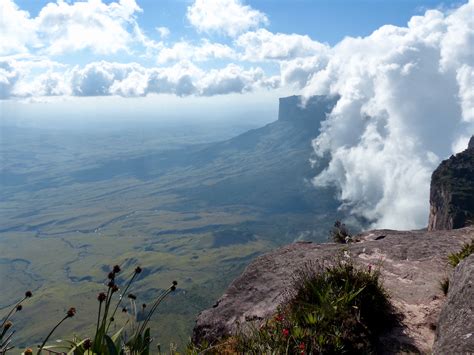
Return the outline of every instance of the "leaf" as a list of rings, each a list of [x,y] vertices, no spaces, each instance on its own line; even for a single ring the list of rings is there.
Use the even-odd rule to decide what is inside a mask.
[[[107,355],[119,355],[118,350],[115,346],[115,345],[114,341],[109,337],[111,336],[105,335],[104,337],[106,341],[108,352],[109,354]]]

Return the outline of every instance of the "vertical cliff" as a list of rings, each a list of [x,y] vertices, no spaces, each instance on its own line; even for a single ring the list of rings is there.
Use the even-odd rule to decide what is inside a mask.
[[[473,135],[466,150],[442,162],[432,175],[430,197],[430,210],[428,230],[441,230],[461,228],[474,223],[474,137]]]

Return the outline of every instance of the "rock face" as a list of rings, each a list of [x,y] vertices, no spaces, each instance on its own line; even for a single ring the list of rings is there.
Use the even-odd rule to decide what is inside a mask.
[[[383,283],[391,297],[392,304],[403,317],[402,325],[384,337],[384,353],[393,353],[401,350],[427,353],[431,351],[435,336],[435,328],[444,297],[439,285],[440,281],[446,276],[449,269],[446,257],[450,253],[459,251],[463,243],[470,241],[474,236],[474,226],[448,231],[414,231],[402,232],[387,230],[376,230],[363,233],[357,237],[361,242],[349,244],[349,250],[355,262],[364,267],[370,264],[375,265],[382,261],[381,271]],[[324,244],[296,243],[284,247],[258,258],[235,280],[212,308],[204,311],[198,317],[192,339],[197,342],[205,339],[211,342],[236,331],[239,323],[266,318],[275,313],[276,307],[284,301],[285,292],[291,285],[292,275],[310,261],[330,262],[341,251],[342,245],[331,243]],[[461,276],[457,276],[461,283]]]
[[[442,162],[432,175],[430,197],[430,210],[428,230],[443,230],[461,228],[467,225],[474,223],[474,135],[469,142],[468,149]]]
[[[338,97],[322,96],[313,96],[307,99],[307,101],[303,103],[303,97],[295,95],[293,96],[285,97],[279,99],[279,106],[278,121],[296,121],[318,123],[317,120],[320,116],[324,119],[326,113],[331,111],[338,99]]]
[[[443,307],[440,316],[437,331],[437,338],[432,351],[436,354],[443,354],[454,353],[459,354],[474,353],[474,255],[471,255],[460,263],[456,268],[450,282],[447,302]]]

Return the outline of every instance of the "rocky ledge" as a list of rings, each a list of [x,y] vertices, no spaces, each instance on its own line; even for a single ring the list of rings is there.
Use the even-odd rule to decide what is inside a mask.
[[[446,299],[440,288],[440,282],[453,272],[447,262],[447,254],[459,251],[463,244],[474,239],[474,226],[461,229],[442,231],[410,231],[374,230],[357,235],[357,242],[346,245],[330,243],[323,244],[297,243],[289,245],[260,257],[250,264],[240,277],[235,280],[212,308],[204,311],[199,315],[193,333],[193,341],[198,342],[205,340],[212,342],[232,334],[237,330],[239,325],[249,321],[264,319],[270,317],[284,300],[286,291],[292,284],[293,275],[307,263],[316,262],[330,263],[340,252],[343,247],[347,247],[354,261],[362,267],[381,263],[382,281],[391,298],[391,302],[402,317],[400,326],[383,337],[384,353],[391,353],[403,351],[431,353],[435,339],[439,316]],[[471,334],[474,340],[474,327],[473,306],[472,287],[468,290],[463,286],[468,282],[472,286],[474,276],[471,268],[459,275],[459,270],[454,274],[452,290],[448,294],[448,304],[457,309],[462,318],[458,315],[454,316],[450,311],[443,311],[440,334],[450,334],[451,323],[462,328],[462,337]],[[461,340],[452,335],[445,337],[440,336],[434,349],[449,349],[451,339]],[[451,322],[451,316],[461,320],[461,325]],[[463,298],[470,292],[471,300]],[[458,347],[459,351],[467,352],[466,348]],[[463,296],[456,296],[460,289]]]

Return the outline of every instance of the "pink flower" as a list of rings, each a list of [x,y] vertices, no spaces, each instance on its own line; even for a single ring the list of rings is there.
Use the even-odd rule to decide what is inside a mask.
[[[283,316],[279,314],[275,317],[275,319],[277,322],[281,322],[283,320]]]
[[[286,338],[289,334],[289,330],[285,328],[285,329],[282,330],[282,333]]]

